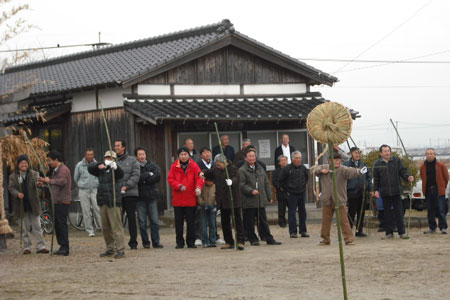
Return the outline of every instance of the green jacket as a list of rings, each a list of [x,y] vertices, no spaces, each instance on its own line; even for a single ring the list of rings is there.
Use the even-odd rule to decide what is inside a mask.
[[[264,207],[268,205],[272,198],[272,193],[267,175],[263,168],[257,164],[255,164],[255,168],[253,169],[246,163],[239,169],[240,191],[242,196],[243,208],[253,208]],[[259,195],[253,195],[252,193],[256,188],[259,192]],[[256,187],[256,183],[258,183],[258,188]]]
[[[28,170],[25,182],[23,185],[22,189],[26,189],[26,191],[22,190],[22,193],[26,193],[28,197],[32,210],[32,214],[35,216],[39,216],[41,213],[41,206],[37,186],[37,181],[39,177],[39,173],[32,170]],[[17,168],[9,177],[9,181],[8,190],[12,196],[14,213],[16,217],[20,217],[20,200],[18,197],[18,195],[21,191],[19,183],[19,172]]]

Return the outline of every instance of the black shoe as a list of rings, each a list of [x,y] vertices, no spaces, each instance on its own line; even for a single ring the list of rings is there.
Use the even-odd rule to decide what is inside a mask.
[[[184,247],[184,245],[176,245],[176,247],[174,248],[179,249],[183,249]]]
[[[117,252],[114,256],[114,258],[118,258],[116,259],[123,258],[125,255],[126,254],[122,251],[117,251]]]
[[[242,251],[243,249],[244,251],[244,244],[242,243],[238,243],[238,245],[237,249]]]
[[[150,248],[150,244],[145,244],[144,243],[143,248],[148,249]]]
[[[281,245],[282,243],[275,240],[270,240],[272,241],[267,241],[267,245]]]
[[[210,244],[209,243],[208,248],[212,247],[216,247],[216,244]]]
[[[367,234],[366,234],[362,232],[357,232],[355,235],[358,237],[367,237]]]
[[[109,250],[104,251],[106,252],[100,254],[100,257],[109,257],[114,255],[114,252]]]
[[[260,246],[260,245],[259,241],[252,241],[254,242],[250,242],[251,246]]]
[[[159,248],[159,249],[163,248],[163,245],[161,244],[153,244],[153,248]]]
[[[197,248],[197,246],[193,244],[194,245],[188,245],[187,248],[193,248],[191,249]]]
[[[285,224],[280,224],[278,225],[282,228],[286,228],[288,226]]]
[[[296,234],[290,234],[290,238],[298,238],[298,235]]]
[[[63,250],[59,249],[59,250],[54,252],[53,254],[56,255],[63,256],[67,256],[69,255],[69,251],[67,250]]]
[[[309,238],[311,236],[307,233],[301,233],[301,237],[305,238]]]
[[[137,250],[137,246],[130,246],[130,249],[133,250]]]

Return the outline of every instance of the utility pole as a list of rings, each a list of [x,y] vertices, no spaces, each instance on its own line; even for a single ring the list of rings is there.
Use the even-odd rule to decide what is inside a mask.
[[[399,139],[397,134],[397,148],[399,145]],[[398,131],[398,121],[396,121],[396,127]]]

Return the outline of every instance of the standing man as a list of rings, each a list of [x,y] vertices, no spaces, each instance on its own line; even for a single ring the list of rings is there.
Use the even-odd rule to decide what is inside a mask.
[[[420,169],[420,173],[422,180],[422,189],[423,193],[426,197],[428,214],[428,218],[429,230],[425,231],[424,234],[432,234],[436,233],[437,224],[436,223],[436,213],[438,213],[439,224],[439,228],[442,234],[447,234],[447,228],[448,228],[445,209],[445,198],[446,188],[449,181],[449,174],[446,166],[441,162],[436,160],[436,154],[434,148],[428,148],[426,151],[426,159]]]
[[[353,228],[353,225],[358,226],[356,236],[361,237],[365,237],[367,236],[363,231],[366,201],[365,200],[366,195],[372,190],[372,177],[369,170],[367,173],[361,176],[347,180],[348,213],[348,217],[350,222],[350,227]],[[351,157],[348,161],[344,162],[344,166],[355,168],[359,168],[368,167],[366,163],[360,159],[360,150],[356,147],[352,147],[350,150]],[[355,222],[355,216],[357,216],[356,223]]]
[[[336,173],[336,178],[338,190],[338,199],[334,199],[333,178],[330,170],[331,160],[329,165],[325,164],[314,168],[314,174],[320,177],[322,185],[322,193],[320,199],[323,205],[322,210],[322,220],[321,237],[322,239],[319,245],[330,245],[331,241],[330,236],[330,232],[332,220],[335,209],[336,201],[339,206],[340,220],[345,243],[347,245],[354,245],[354,237],[349,224],[349,220],[347,216],[346,204],[347,200],[347,180],[358,176],[367,172],[367,168],[359,169],[351,168],[341,165],[342,161],[341,155],[335,151],[334,156],[334,162]]]
[[[186,243],[188,248],[198,248],[195,244],[195,213],[197,209],[197,197],[201,195],[201,190],[203,186],[203,179],[199,178],[200,171],[201,173],[199,166],[189,157],[189,149],[184,146],[177,150],[178,158],[171,166],[168,176],[168,182],[172,190],[172,204],[174,208],[175,220],[176,242],[176,249],[184,248],[185,240],[183,237],[184,225],[185,219],[187,226]]]
[[[305,204],[306,186],[308,181],[309,171],[302,163],[301,151],[294,151],[292,154],[292,163],[282,169],[279,177],[280,185],[286,190],[288,202],[288,211],[289,233],[291,238],[297,238],[297,228],[296,213],[298,208],[299,222],[299,231],[302,237],[310,237],[307,232],[306,221],[307,216]]]
[[[97,203],[97,198],[98,178],[92,175],[88,171],[88,166],[92,163],[97,163],[94,157],[94,150],[90,148],[85,150],[85,157],[76,165],[74,173],[74,180],[79,189],[79,193],[80,203],[82,208],[84,227],[90,237],[95,237],[95,229],[101,229],[100,209]],[[93,214],[91,217],[91,208],[92,207]],[[100,228],[94,228],[96,224]]]
[[[213,159],[214,159],[216,155],[221,154],[221,151],[219,147],[222,147],[224,155],[226,156],[228,160],[232,162],[234,161],[235,151],[233,147],[229,145],[229,136],[227,135],[223,135],[220,137],[221,143],[221,144],[214,147],[213,150]]]
[[[14,205],[14,210],[15,216],[21,220],[22,224],[23,232],[21,232],[24,246],[23,254],[31,254],[32,242],[30,236],[30,232],[34,235],[37,253],[49,253],[49,251],[46,247],[40,222],[41,209],[41,205],[36,184],[39,177],[39,173],[29,169],[29,158],[25,155],[20,155],[18,158],[15,171],[10,175],[8,189],[11,194]]]
[[[69,206],[72,200],[71,195],[71,183],[72,181],[70,169],[61,161],[61,154],[57,151],[51,151],[47,156],[49,165],[53,170],[51,178],[47,177],[43,178],[39,177],[39,184],[45,183],[50,184],[51,188],[55,211],[55,230],[57,241],[61,248],[54,253],[56,255],[69,256],[69,245],[67,221]]]
[[[189,149],[189,156],[196,162],[200,159],[200,155],[199,154],[195,149],[195,147],[193,139],[189,138],[188,137],[185,141],[184,146]]]
[[[125,140],[115,140],[114,149],[117,155],[117,163],[123,171],[124,175],[118,183],[121,188],[121,201],[123,209],[126,211],[128,219],[128,224],[130,239],[128,244],[132,250],[137,249],[137,236],[136,213],[136,208],[139,194],[138,187],[138,183],[140,179],[140,167],[136,159],[128,154]]]
[[[263,168],[256,163],[256,153],[253,149],[246,153],[246,162],[239,170],[240,191],[242,195],[244,216],[243,218],[245,231],[251,245],[255,246],[259,246],[259,241],[254,229],[256,219],[258,226],[258,230],[262,239],[264,239],[268,245],[280,245],[281,243],[275,240],[271,234],[267,219],[265,206],[273,202],[271,198],[272,193],[267,175]]]
[[[278,206],[278,222],[280,227],[285,228],[287,223],[286,216],[287,198],[288,198],[285,189],[281,184],[280,179],[281,170],[288,165],[288,158],[281,154],[278,158],[280,168],[277,167],[272,174],[272,183],[274,187],[275,185],[276,190],[276,194]]]
[[[394,230],[394,223],[396,223],[400,238],[405,239],[407,238],[402,213],[403,208],[401,196],[401,178],[405,181],[413,182],[414,177],[408,174],[407,168],[399,158],[391,155],[391,146],[383,144],[379,149],[381,158],[374,163],[373,170],[375,195],[378,199],[381,196],[383,203],[385,220],[386,222],[386,238],[390,239],[394,238],[393,234]],[[388,209],[393,206],[394,210]]]
[[[135,149],[135,153],[140,169],[140,179],[138,185],[139,193],[139,197],[137,205],[138,218],[141,237],[142,239],[143,247],[148,249],[151,246],[147,231],[147,218],[150,218],[150,226],[151,240],[154,248],[164,248],[160,243],[158,211],[157,203],[160,198],[160,193],[157,184],[159,184],[161,177],[161,172],[159,166],[155,163],[150,162],[147,158],[145,148],[139,147]]]
[[[295,151],[295,147],[294,147],[289,144],[290,140],[288,135],[287,134],[283,134],[281,138],[281,145],[275,149],[275,161],[274,165],[278,168],[280,167],[277,160],[280,155],[286,156],[288,159],[288,164],[291,164],[291,156],[294,151]]]
[[[109,257],[114,255],[115,258],[123,258],[125,255],[124,231],[121,218],[120,211],[121,198],[120,195],[121,188],[117,181],[121,179],[124,175],[122,170],[115,161],[116,159],[116,153],[107,150],[104,156],[104,162],[98,163],[94,162],[88,166],[89,173],[99,178],[99,184],[97,194],[97,203],[100,208],[102,225],[102,231],[106,246],[106,251],[100,254],[100,257]],[[116,181],[115,190],[113,193],[113,173]],[[114,192],[116,196],[116,203],[114,203]]]
[[[237,166],[240,162],[245,160],[245,158],[246,148],[251,145],[251,140],[249,139],[243,139],[242,142],[242,147],[240,151],[235,155],[233,163]]]

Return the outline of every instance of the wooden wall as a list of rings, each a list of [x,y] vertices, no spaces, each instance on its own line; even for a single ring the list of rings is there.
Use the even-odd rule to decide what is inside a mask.
[[[235,47],[229,46],[168,71],[142,82],[150,84],[265,84],[288,83],[305,83],[308,79]]]

